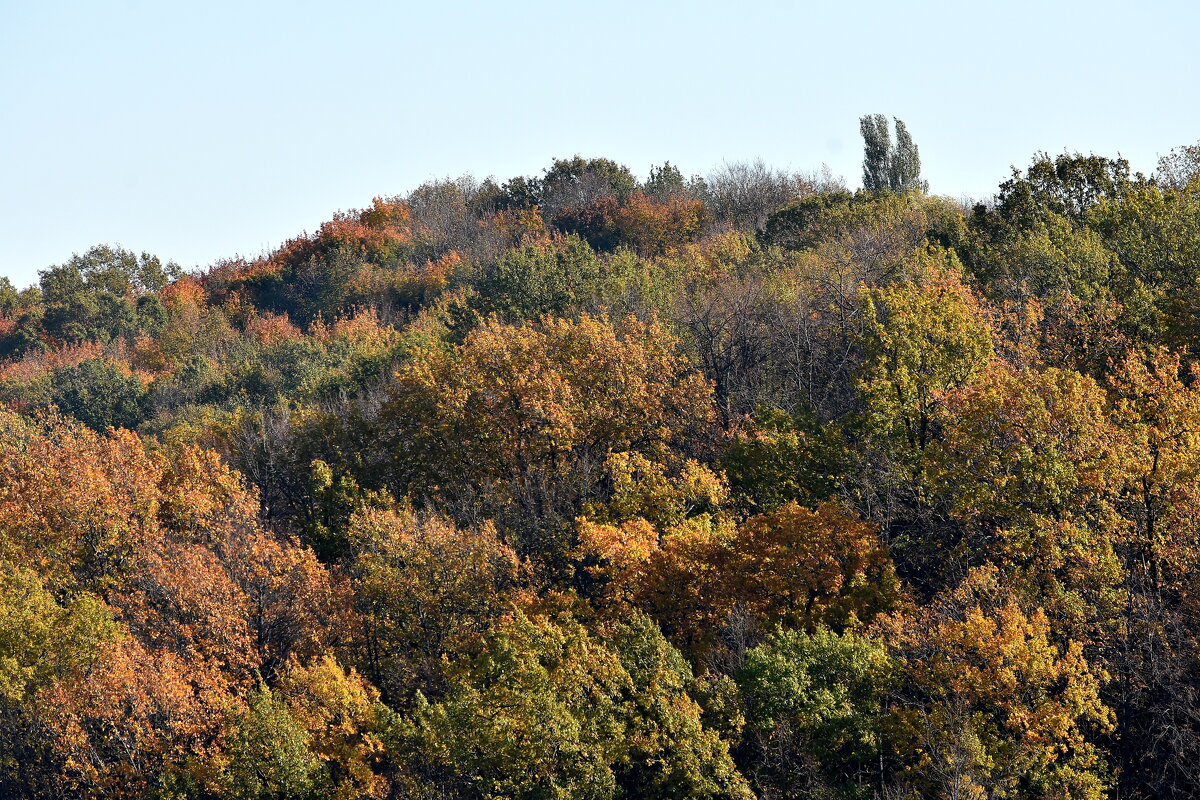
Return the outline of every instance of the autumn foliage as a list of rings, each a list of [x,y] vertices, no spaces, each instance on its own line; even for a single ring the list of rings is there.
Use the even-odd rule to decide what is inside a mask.
[[[666,163],[642,179],[609,158],[558,158],[540,176],[436,181],[345,213],[259,257],[225,261],[191,274],[150,255],[102,244],[49,268],[25,291],[0,279],[0,797],[156,800],[545,800],[552,798],[1143,800],[1200,795],[1200,324],[1200,188],[1193,148],[1182,148],[1148,179],[1117,158],[1040,155],[974,209],[921,191],[850,191],[836,180],[740,163],[691,179]]]

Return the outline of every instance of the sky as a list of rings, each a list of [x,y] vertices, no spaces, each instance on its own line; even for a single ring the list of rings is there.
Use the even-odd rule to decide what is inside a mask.
[[[1192,2],[753,2],[532,2],[307,2],[303,0],[60,2],[56,0],[0,0],[0,273],[21,287],[37,281],[37,272],[101,242],[152,253],[193,269],[235,256],[255,257],[342,211],[408,191],[428,180],[472,174],[480,178],[539,174],[555,157],[604,156],[626,164],[639,176],[668,159],[686,174],[705,174],[727,162],[760,158],[775,167],[811,173],[826,164],[852,187],[861,183],[860,116],[878,112],[903,119],[920,150],[924,174],[933,193],[981,199],[1038,151],[1122,155],[1147,174],[1171,148],[1200,141],[1200,6]]]

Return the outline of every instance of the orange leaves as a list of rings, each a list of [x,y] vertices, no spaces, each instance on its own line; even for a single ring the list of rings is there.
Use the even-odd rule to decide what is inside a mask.
[[[253,315],[247,322],[245,329],[246,334],[254,340],[263,345],[268,345],[283,341],[295,340],[301,338],[301,333],[297,327],[291,323],[286,315],[278,315],[266,313]]]
[[[41,693],[36,704],[39,717],[47,729],[50,747],[62,764],[59,787],[76,796],[119,798],[142,796],[150,778],[182,765],[189,756],[202,759],[212,753],[228,698],[205,681],[206,674],[171,652],[146,650],[134,640],[124,636],[113,642],[85,679],[59,683]]]
[[[419,284],[416,288],[418,296],[431,296],[437,291],[446,287],[451,276],[463,266],[464,260],[462,254],[455,250],[451,250],[432,261],[427,261],[420,275]]]
[[[1055,515],[1097,513],[1105,495],[1120,483],[1120,440],[1107,418],[1105,392],[1093,379],[1068,370],[1018,370],[995,360],[975,383],[943,395],[944,442],[936,448],[934,478],[937,491],[948,499],[961,518],[1002,522],[1026,518],[1031,514]]]
[[[170,651],[187,663],[190,670],[213,673],[227,689],[251,685],[253,672],[260,664],[249,619],[251,610],[246,596],[232,578],[227,567],[213,550],[180,542],[166,541],[138,553],[136,568],[127,585],[111,599],[123,619],[153,651]]]
[[[242,477],[223,463],[216,452],[189,445],[178,447],[165,463],[159,487],[160,492],[159,521],[161,525],[187,539],[210,543],[222,540],[227,532],[254,528],[259,502],[254,491],[246,486]]]
[[[361,309],[347,316],[340,317],[330,323],[319,317],[310,327],[309,335],[325,344],[342,342],[372,350],[388,346],[394,343],[398,335],[396,329],[382,323],[376,310],[372,309]]]
[[[40,692],[34,709],[63,768],[55,780],[67,791],[105,796],[136,796],[147,781],[182,766],[185,757],[211,757],[224,714],[237,706],[239,696],[263,676],[272,678],[291,657],[308,661],[324,653],[343,635],[350,611],[345,587],[318,562],[311,551],[257,530],[255,498],[213,453],[189,447],[166,453],[149,453],[136,434],[123,430],[104,436],[54,417],[34,422],[0,412],[0,547],[3,558],[32,566],[46,586],[68,599],[87,589],[103,597],[123,630],[94,660],[86,678],[70,673]],[[65,624],[54,634],[84,641],[88,635]]]
[[[246,598],[248,623],[253,634],[262,672],[266,676],[274,676],[292,656],[305,661],[319,656],[344,637],[350,616],[350,597],[345,582],[331,575],[310,550],[259,532],[232,536],[220,546],[219,553],[231,577]]]
[[[34,351],[17,360],[6,362],[0,365],[0,379],[8,380],[20,383],[30,383],[60,367],[75,366],[87,360],[104,357],[105,349],[100,343],[93,341],[87,341],[76,344],[67,344],[46,352]]]
[[[412,243],[414,234],[411,224],[412,213],[405,204],[397,199],[387,200],[377,197],[370,208],[335,214],[333,219],[323,224],[316,234],[296,238],[288,241],[269,261],[279,265],[288,264],[297,265],[315,255],[325,254],[336,248],[342,248],[374,260],[383,260],[395,255],[398,250]]]
[[[646,520],[639,518],[615,525],[596,523],[585,519],[581,520],[578,531],[581,552],[594,555],[608,564],[614,572],[625,572],[646,562],[658,548],[658,533]]]
[[[661,550],[651,555],[640,577],[636,599],[675,637],[706,648],[735,611],[758,621],[808,628],[818,625],[845,626],[870,617],[896,601],[899,589],[889,557],[878,537],[876,527],[833,503],[822,503],[814,511],[790,502],[774,513],[756,516],[734,530],[683,526],[679,532],[663,538]]]
[[[470,333],[461,345],[448,349],[428,347],[415,353],[398,372],[383,417],[392,425],[391,440],[404,489],[415,494],[434,493],[455,502],[463,492],[474,493],[488,486],[495,514],[520,514],[534,523],[554,517],[573,519],[580,511],[580,503],[595,492],[601,477],[596,470],[612,453],[635,450],[656,455],[696,440],[713,413],[710,386],[675,352],[673,339],[658,325],[629,318],[617,326],[603,318],[584,316],[577,322],[548,318],[535,325],[509,326],[492,319]]]
[[[843,624],[854,608],[834,609],[861,586],[864,577],[882,578],[888,561],[874,525],[856,518],[836,505],[825,503],[812,510],[790,503],[774,513],[752,517],[739,529],[736,571],[744,572],[745,579],[757,585],[758,598],[751,604],[765,610],[776,604],[804,609],[804,615],[822,619],[826,623]],[[871,591],[884,587],[874,586]]]
[[[439,517],[419,517],[408,510],[386,511],[366,509],[352,517],[349,532],[353,556],[349,569],[354,579],[364,653],[370,676],[389,697],[402,697],[440,671],[443,654],[464,652],[511,606],[525,572],[515,552],[499,540],[492,524],[462,529]]]
[[[0,412],[0,526],[7,534],[0,539],[0,556],[35,567],[55,589],[77,583],[104,587],[127,565],[130,551],[153,531],[157,506],[155,486],[162,473],[158,460],[146,454],[136,436],[126,430],[105,438],[79,426],[51,418],[39,424],[6,412]]]
[[[663,255],[679,249],[695,238],[709,217],[702,201],[675,194],[664,201],[656,202],[641,192],[635,192],[626,199],[625,204],[615,212],[614,224],[623,243],[630,246],[645,256]]]
[[[169,308],[204,305],[207,300],[207,294],[202,284],[194,278],[185,276],[178,279],[169,284],[157,293],[159,300]]]
[[[905,681],[900,702],[894,710],[902,752],[910,759],[910,773],[930,790],[954,796],[984,796],[985,790],[1011,792],[1024,785],[1057,786],[1062,796],[1099,799],[1105,795],[1104,764],[1099,751],[1086,737],[1090,729],[1112,732],[1113,715],[1100,699],[1100,683],[1107,677],[1087,664],[1080,643],[1055,644],[1046,615],[1038,608],[1028,612],[998,581],[996,570],[986,569],[973,572],[962,585],[908,619],[894,620],[878,629],[900,658]]]

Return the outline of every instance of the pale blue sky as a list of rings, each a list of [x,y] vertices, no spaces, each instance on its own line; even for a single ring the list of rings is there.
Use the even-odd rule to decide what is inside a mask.
[[[0,0],[0,272],[21,286],[36,281],[36,272],[100,242],[148,251],[192,267],[239,254],[253,256],[375,195],[396,195],[437,176],[537,174],[557,155],[608,156],[645,175],[650,165],[669,160],[688,173],[705,173],[724,162],[759,157],[776,166],[809,172],[825,163],[855,186],[860,178],[859,115],[878,112],[903,118],[919,146],[931,191],[956,196],[990,196],[1012,163],[1023,167],[1036,150],[1119,153],[1147,173],[1171,147],[1200,140],[1200,13],[1193,2],[1079,3],[529,2],[203,2],[76,2]]]

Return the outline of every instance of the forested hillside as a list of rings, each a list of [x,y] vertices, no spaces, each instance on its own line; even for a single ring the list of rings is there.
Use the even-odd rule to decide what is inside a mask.
[[[434,182],[341,214],[257,260],[234,259],[188,274],[154,256],[102,245],[42,271],[39,287],[0,290],[0,798],[386,799],[1182,798],[1200,795],[1200,250],[1200,144],[1177,148],[1147,178],[1116,157],[1038,154],[975,207],[928,193],[908,133],[872,116],[863,120],[865,190],[755,164],[729,164],[702,180],[664,163],[643,179],[607,158],[555,160],[539,177]]]

